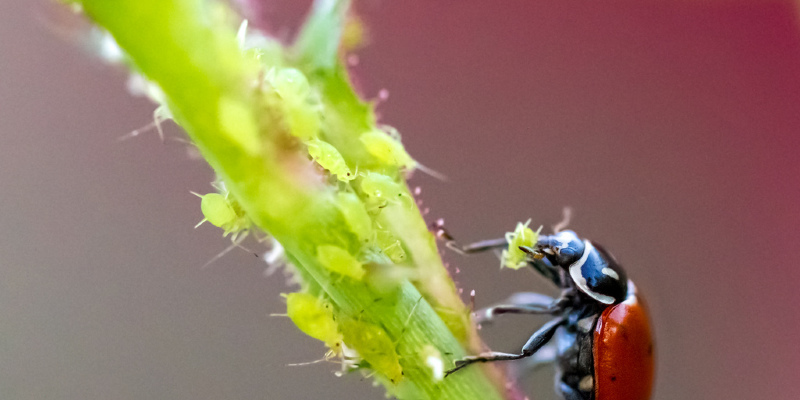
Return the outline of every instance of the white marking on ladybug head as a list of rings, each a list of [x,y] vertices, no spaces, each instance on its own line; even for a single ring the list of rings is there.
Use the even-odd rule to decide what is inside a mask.
[[[620,279],[618,273],[612,269],[607,267],[606,267],[601,270],[601,272],[604,274],[616,280],[618,280]]]
[[[568,247],[571,241],[578,239],[574,232],[570,231],[561,231],[553,235],[552,239],[559,243],[556,247],[557,249],[564,248]]]
[[[583,277],[581,269],[587,260],[590,254],[594,249],[593,245],[588,240],[584,240],[585,249],[580,259],[574,263],[569,268],[569,272],[572,279],[580,290],[598,302],[605,304],[613,304],[615,300],[613,297],[592,291],[588,286],[585,278]]]

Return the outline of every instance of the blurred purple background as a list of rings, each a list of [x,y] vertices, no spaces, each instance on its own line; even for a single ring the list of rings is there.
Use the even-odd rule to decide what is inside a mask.
[[[797,399],[795,384],[800,370],[800,296],[797,258],[800,188],[800,26],[793,2],[592,1],[412,2],[365,0],[359,6],[370,28],[372,44],[361,52],[357,78],[370,98],[386,87],[390,98],[379,107],[384,122],[399,128],[411,153],[424,164],[449,176],[445,183],[417,173],[411,184],[421,186],[429,221],[443,216],[451,233],[463,242],[496,237],[528,217],[547,228],[559,220],[564,205],[574,208],[573,229],[611,249],[648,298],[657,337],[658,371],[655,399]],[[337,365],[285,366],[322,357],[323,345],[298,333],[288,320],[267,315],[285,311],[279,293],[286,290],[281,277],[262,278],[265,265],[246,251],[235,251],[206,270],[199,267],[229,244],[211,227],[192,228],[201,218],[198,200],[189,191],[210,191],[211,172],[176,143],[161,144],[154,134],[119,143],[116,138],[149,122],[153,106],[126,93],[123,73],[101,65],[50,29],[48,2],[4,1],[0,15],[0,188],[0,399],[325,399],[382,398],[382,393],[355,375],[340,379],[331,374]],[[451,253],[447,256],[465,293],[475,288],[479,307],[498,301],[513,291],[550,289],[530,272],[500,271],[492,254],[465,259]],[[516,351],[542,320],[510,317],[482,331],[493,349]],[[275,31],[292,33],[308,2],[281,0],[261,7],[260,14]],[[552,373],[543,369],[524,378],[536,400],[552,399]]]

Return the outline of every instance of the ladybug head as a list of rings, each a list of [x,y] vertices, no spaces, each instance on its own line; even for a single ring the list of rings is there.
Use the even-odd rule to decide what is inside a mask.
[[[624,300],[627,294],[627,275],[611,254],[601,247],[593,244],[587,240],[581,240],[572,230],[565,230],[552,235],[541,235],[534,249],[535,253],[542,254],[555,267],[559,267],[566,271],[578,290],[592,299],[603,304],[611,304],[618,303]]]
[[[544,235],[539,238],[536,246],[536,250],[544,254],[551,263],[556,266],[564,266],[573,264],[580,259],[584,252],[585,248],[584,242],[578,237],[576,233],[570,230],[565,230],[552,235]]]

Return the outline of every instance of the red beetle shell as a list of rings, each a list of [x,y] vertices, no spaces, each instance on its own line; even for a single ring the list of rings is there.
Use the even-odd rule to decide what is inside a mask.
[[[624,302],[605,308],[596,325],[593,345],[595,385],[595,400],[650,400],[654,374],[654,348],[647,311],[644,303],[637,295],[635,287],[629,282],[629,294]]]

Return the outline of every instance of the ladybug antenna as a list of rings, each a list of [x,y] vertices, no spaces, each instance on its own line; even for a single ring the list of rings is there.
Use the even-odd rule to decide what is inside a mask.
[[[562,213],[562,220],[552,226],[553,233],[558,233],[569,225],[572,215],[572,208],[568,206],[564,206]]]

